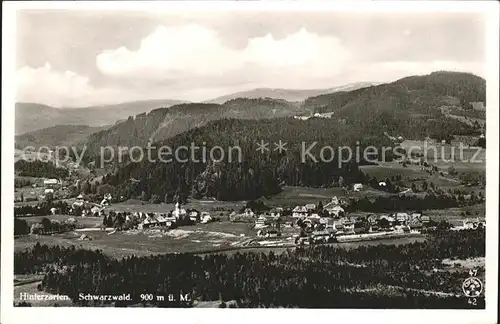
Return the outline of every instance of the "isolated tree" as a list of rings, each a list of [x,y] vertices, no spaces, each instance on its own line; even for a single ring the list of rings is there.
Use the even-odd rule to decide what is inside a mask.
[[[43,226],[43,231],[46,232],[50,232],[52,229],[52,223],[48,218],[44,217],[41,221],[41,225]]]
[[[86,181],[84,181],[81,185],[81,191],[85,194],[89,194],[91,191],[91,186],[88,180]]]
[[[341,176],[339,176],[338,182],[338,186],[342,188],[343,186],[344,188],[344,182],[345,182],[343,177]]]
[[[321,202],[320,200],[317,206],[317,210],[318,212],[322,212],[324,207],[323,206],[322,200]]]
[[[51,203],[54,199],[54,194],[51,192],[49,192],[45,194],[45,200],[49,203]]]

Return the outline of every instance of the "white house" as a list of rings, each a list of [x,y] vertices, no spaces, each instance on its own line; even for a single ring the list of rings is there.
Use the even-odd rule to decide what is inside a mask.
[[[296,206],[292,211],[292,217],[297,218],[302,218],[307,216],[308,212],[307,208],[304,206]]]
[[[389,222],[391,223],[395,221],[395,218],[387,215],[383,215],[378,218],[380,219],[385,219]]]
[[[405,221],[409,220],[409,215],[406,213],[396,213],[396,220],[399,222],[407,222]]]
[[[326,113],[316,113],[315,112],[314,117],[321,118],[332,118],[332,117],[334,114],[334,112],[328,112]]]
[[[50,188],[48,188],[44,190],[44,192],[45,194],[50,193],[54,194],[52,193],[54,193],[54,189]]]
[[[267,222],[267,218],[266,217],[261,215],[261,217],[260,215],[256,221],[255,226],[256,229],[264,228],[268,226]]]
[[[84,206],[84,198],[82,194],[81,194],[77,196],[75,201],[72,205],[72,207],[80,207]]]
[[[332,205],[324,208],[325,212],[326,210],[330,216],[337,217],[342,213],[344,212],[344,210],[341,206],[337,205]]]
[[[200,214],[198,213],[199,212],[194,210],[189,213],[189,217],[191,221],[196,222],[200,220]]]
[[[327,211],[330,216],[339,216],[340,213],[345,211],[344,210],[340,205],[340,201],[335,195],[329,203],[327,203],[323,208],[323,210]]]
[[[363,185],[361,183],[357,183],[353,185],[353,191],[357,192],[358,191],[362,190],[363,189]]]
[[[316,205],[314,204],[306,204],[305,207],[308,211],[311,211],[316,209]]]
[[[378,186],[379,184],[379,187],[386,187],[387,186],[386,182],[380,181],[382,182],[379,182]]]
[[[247,217],[254,217],[255,215],[253,211],[251,210],[253,209],[247,208],[246,207],[242,215],[242,216]]]
[[[411,215],[411,219],[418,219],[423,215],[420,213],[412,213]]]
[[[165,225],[166,223],[166,215],[164,214],[160,214],[156,213],[155,216],[156,219],[159,225]]]
[[[204,224],[208,223],[208,222],[212,221],[212,217],[210,216],[208,212],[202,212],[201,217],[201,223]]]
[[[53,178],[54,179],[45,179],[43,183],[44,183],[44,186],[54,186],[59,184],[58,180]]]
[[[430,217],[425,215],[421,215],[420,217],[420,221],[423,223],[428,223],[430,221]]]

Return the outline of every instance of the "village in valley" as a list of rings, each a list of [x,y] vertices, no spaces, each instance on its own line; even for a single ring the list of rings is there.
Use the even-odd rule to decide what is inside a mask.
[[[20,307],[297,308],[332,309],[486,309],[486,231],[496,227],[489,189],[495,180],[486,168],[486,142],[495,144],[495,133],[486,130],[486,114],[499,110],[497,103],[486,98],[486,57],[482,42],[486,32],[480,12],[428,12],[424,14],[344,11],[289,11],[285,11],[163,12],[138,11],[22,10],[15,15],[17,54],[13,183],[13,228],[5,229],[13,235],[13,306]]]
[[[375,213],[350,211],[349,207],[357,195],[374,191],[366,185],[355,183],[342,190],[342,196],[326,199],[320,195],[317,201],[304,199],[300,205],[268,205],[262,199],[236,203],[223,203],[219,208],[216,201],[187,201],[182,205],[178,200],[169,204],[154,204],[131,200],[123,200],[109,192],[102,195],[81,193],[73,198],[65,198],[55,203],[55,197],[61,197],[68,189],[62,180],[53,178],[43,180],[43,184],[36,188],[41,192],[42,205],[20,207],[21,201],[16,204],[16,214],[29,222],[24,225],[18,224],[29,237],[18,236],[19,246],[27,245],[35,236],[43,242],[51,242],[50,237],[58,237],[52,241],[83,245],[92,240],[92,246],[114,249],[124,239],[130,246],[135,240],[142,244],[144,240],[150,241],[146,246],[154,246],[151,253],[172,252],[204,253],[254,248],[286,248],[305,245],[318,244],[377,241],[382,243],[407,242],[423,240],[426,232],[439,228],[450,230],[459,230],[484,228],[486,223],[484,218],[467,213],[469,217],[434,218],[422,210],[402,210],[398,212]],[[403,188],[399,195],[412,194],[410,189]],[[379,181],[378,188],[387,187],[386,181]],[[171,241],[177,241],[174,248],[168,247]],[[74,188],[81,187],[78,179]],[[129,248],[130,253],[137,252]]]

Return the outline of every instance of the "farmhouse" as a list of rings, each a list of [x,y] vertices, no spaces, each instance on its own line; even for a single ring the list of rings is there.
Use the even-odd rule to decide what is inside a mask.
[[[379,217],[379,220],[385,219],[386,220],[390,223],[392,224],[395,220],[395,218],[388,215],[383,215]]]
[[[189,219],[194,222],[196,222],[200,221],[200,214],[199,212],[195,210],[191,210],[189,213]]]
[[[335,196],[334,196],[331,201],[323,207],[323,210],[327,212],[330,216],[337,217],[342,213],[344,212],[344,210],[340,205],[340,203],[343,203]]]
[[[332,117],[334,114],[334,112],[328,112],[326,113],[316,113],[315,112],[314,117],[321,118],[332,118]]]
[[[208,223],[208,222],[212,221],[212,218],[208,212],[202,212],[201,215],[201,223],[204,224]]]
[[[475,229],[479,228],[481,226],[485,226],[485,222],[480,220],[476,218],[477,219],[472,219],[454,220],[450,220],[450,224],[452,225],[452,230],[458,230]]]
[[[311,214],[308,218],[309,219],[314,219],[319,221],[321,218],[317,213],[315,213]]]
[[[428,223],[430,220],[429,216],[421,215],[419,219],[422,223]]]
[[[312,211],[316,209],[316,205],[314,204],[306,204],[305,207],[308,211]]]
[[[77,196],[75,201],[72,205],[72,207],[83,207],[84,203],[84,198],[82,194],[81,194]]]
[[[345,217],[341,219],[342,229],[345,232],[354,232],[355,223],[354,219],[346,217]]]
[[[45,179],[43,183],[46,188],[53,188],[59,184],[59,181],[56,179]]]
[[[172,213],[172,217],[173,215],[176,219],[180,219],[183,218],[187,216],[187,213],[185,209],[181,208],[179,203],[176,203],[174,211]]]
[[[269,224],[269,222],[265,216],[261,215],[261,217],[260,215],[256,221],[255,226],[256,229],[263,228],[267,227]]]
[[[412,219],[416,219],[414,218],[420,219],[422,215],[421,213],[412,213],[410,217]]]
[[[111,194],[107,193],[109,194],[104,195],[103,199],[100,204],[102,206],[107,206],[109,205],[112,198]]]
[[[406,213],[396,213],[396,220],[399,222],[407,222],[405,221],[409,220],[409,215]]]
[[[242,215],[242,216],[247,217],[254,217],[255,215],[253,211],[251,210],[253,209],[247,208],[246,207]]]
[[[357,183],[353,185],[353,191],[357,192],[363,189],[363,185],[361,183]]]
[[[294,116],[294,119],[296,119],[304,121],[309,119],[311,117],[309,116]]]

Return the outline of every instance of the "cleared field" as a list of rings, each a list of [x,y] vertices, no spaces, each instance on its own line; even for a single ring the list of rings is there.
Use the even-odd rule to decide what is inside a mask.
[[[345,196],[344,190],[340,188],[314,188],[300,187],[284,186],[283,191],[267,200],[266,203],[271,207],[294,207],[298,205],[304,205],[308,203],[313,203],[317,204],[321,199],[323,202],[330,201],[334,196],[341,197]]]
[[[485,203],[483,203],[474,205],[456,208],[443,209],[433,210],[429,210],[425,211],[425,215],[428,215],[432,219],[436,221],[462,219],[479,217],[480,218],[484,218],[486,214]],[[462,216],[462,213],[467,214],[464,216]]]
[[[241,236],[228,233],[203,230],[196,230],[178,229],[166,231],[159,229],[151,229],[142,231],[135,230],[109,235],[105,232],[98,231],[86,232],[93,239],[90,241],[78,239],[83,232],[75,232],[46,236],[25,236],[15,240],[15,251],[20,251],[30,247],[37,243],[49,245],[73,246],[94,250],[99,249],[109,256],[117,258],[133,255],[140,256],[165,253],[202,252],[209,250],[214,250],[210,253],[223,253],[232,254],[238,252],[242,253],[249,252],[266,253],[270,251],[281,253],[291,247],[270,246],[260,247],[243,247],[237,244],[256,236]],[[406,237],[368,241],[337,243],[331,243],[330,245],[349,249],[364,246],[396,244],[396,245],[424,241],[425,237]],[[233,248],[231,251],[217,251],[217,249]],[[292,243],[291,239],[283,238],[284,242]]]
[[[90,249],[101,249],[105,253],[114,257],[121,257],[129,255],[146,255],[160,253],[191,252],[235,246],[240,243],[251,238],[255,238],[255,233],[250,224],[223,222],[200,224],[169,230],[162,228],[157,228],[119,232],[110,235],[105,231],[81,231],[50,235],[31,235],[19,237],[15,241],[15,250],[19,251],[27,248],[37,243],[51,245],[75,246]],[[88,235],[92,240],[79,240],[83,234]]]
[[[366,174],[376,178],[381,181],[394,176],[401,176],[403,182],[405,186],[410,187],[412,183],[421,184],[424,180],[444,189],[453,189],[457,188],[468,191],[477,191],[478,187],[467,187],[461,183],[460,179],[456,176],[453,177],[447,174],[443,176],[436,172],[430,174],[424,170],[420,166],[412,165],[404,167],[398,163],[392,162],[383,162],[378,165],[363,166],[359,168]],[[452,163],[452,164],[441,162],[435,165],[447,172],[449,167],[453,166],[459,174],[464,173],[477,173],[484,174],[485,170],[484,165],[480,166],[472,163]]]
[[[485,162],[486,150],[478,147],[466,147],[466,144],[462,149],[458,146],[454,145],[437,143],[414,140],[406,140],[401,143],[401,146],[408,152],[411,148],[412,152],[419,152],[423,154],[427,157],[428,162],[439,167],[448,167],[452,165],[457,168],[479,169],[484,168]]]
[[[360,168],[363,172],[371,177],[375,177],[381,181],[385,180],[386,178],[390,178],[394,176],[400,176],[403,178],[408,177],[412,178],[425,177],[429,177],[428,173],[422,170],[410,166],[406,168],[399,164],[394,162],[382,162],[378,165],[374,165],[362,166]]]

